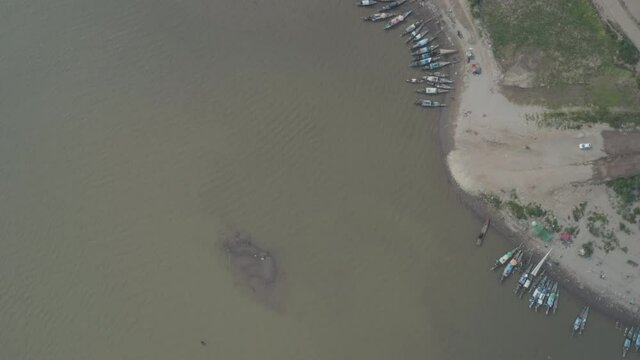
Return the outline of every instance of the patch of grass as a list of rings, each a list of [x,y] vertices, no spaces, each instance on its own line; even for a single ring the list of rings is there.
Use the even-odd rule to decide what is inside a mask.
[[[622,38],[618,42],[618,55],[621,60],[625,63],[632,66],[636,65],[640,59],[640,53],[634,45],[627,36],[623,35]]]
[[[595,237],[604,237],[606,233],[606,226],[609,222],[608,217],[604,213],[592,212],[590,216],[586,219],[588,220],[587,227],[588,231]]]
[[[607,186],[614,192],[617,204],[617,211],[622,217],[626,221],[630,223],[636,223],[636,217],[640,215],[640,208],[638,207],[632,208],[633,204],[640,201],[640,175],[636,176],[616,179],[608,182]]]
[[[593,253],[594,249],[593,242],[590,241],[581,245],[580,251],[580,255],[584,257],[590,257]]]
[[[545,215],[544,221],[545,225],[553,231],[557,233],[561,231],[562,228],[560,226],[554,214],[549,213]]]
[[[577,235],[579,232],[579,227],[577,226],[573,226],[569,227],[565,227],[564,230],[565,231],[571,235],[572,237]]]
[[[548,212],[542,208],[539,204],[534,203],[530,203],[525,206],[525,212],[528,217],[532,217],[537,218],[545,216]]]
[[[501,209],[503,204],[502,200],[500,196],[494,193],[482,193],[480,196],[484,201],[488,203],[492,206],[497,209]]]
[[[580,221],[583,216],[584,216],[587,204],[587,202],[582,202],[572,210],[573,217],[576,222]]]
[[[482,8],[482,17],[491,36],[497,58],[504,65],[513,60],[515,54],[523,53],[530,49],[539,54],[539,65],[536,70],[538,83],[548,85],[584,83],[587,79],[600,71],[603,66],[614,62],[614,56],[619,46],[615,39],[607,32],[607,25],[601,21],[595,9],[588,0],[512,0],[508,1],[494,0],[484,0],[476,5]]]
[[[606,123],[615,128],[622,128],[627,127],[640,126],[640,112],[632,111],[611,111],[605,107],[597,107],[592,109],[566,112],[567,111],[551,111],[543,113],[537,117],[537,121],[538,126],[554,127],[560,129],[580,129],[584,125],[600,123]]]
[[[506,204],[509,210],[517,219],[522,220],[527,219],[527,217],[525,209],[521,204],[514,200],[509,200]]]
[[[630,205],[636,202],[640,199],[640,175],[631,177],[621,178],[610,181],[607,184],[614,192],[621,203],[625,205]]]

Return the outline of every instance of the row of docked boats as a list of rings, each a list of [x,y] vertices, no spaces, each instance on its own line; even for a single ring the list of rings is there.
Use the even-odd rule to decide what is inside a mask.
[[[441,49],[434,41],[439,33],[430,36],[426,25],[436,18],[431,18],[426,20],[418,20],[410,24],[403,29],[400,35],[410,47],[413,60],[409,63],[410,67],[419,68],[431,72],[432,74],[418,78],[408,79],[407,82],[411,84],[424,84],[425,86],[416,90],[417,93],[428,95],[436,95],[445,94],[454,89],[452,85],[453,81],[441,73],[433,74],[434,72],[453,63],[449,61],[444,61],[443,57],[455,53],[455,50]],[[392,12],[408,2],[405,0],[359,0],[356,5],[363,7],[372,8],[379,4],[381,5],[375,13],[361,18],[366,21],[375,22],[387,20],[384,29],[389,30],[404,22],[414,13],[413,9],[400,13]],[[416,101],[416,105],[427,108],[446,107],[444,103],[430,99],[421,99]]]
[[[636,326],[629,328],[625,328],[624,333],[623,349],[622,356],[624,359],[633,346],[636,352],[640,351],[640,326]]]
[[[531,256],[525,261],[525,252],[521,245],[508,251],[495,261],[494,265],[489,269],[492,271],[504,266],[500,280],[501,284],[515,272],[520,271],[521,273],[515,287],[514,294],[522,298],[525,293],[531,293],[529,300],[529,308],[537,311],[541,308],[545,309],[545,314],[556,313],[558,307],[560,292],[558,282],[545,275],[542,268],[546,262],[552,250],[549,250],[538,263],[534,267]]]
[[[424,70],[432,71],[443,68],[452,62],[442,61],[443,56],[455,53],[455,50],[441,49],[434,41],[439,33],[437,33],[430,37],[428,37],[429,30],[423,30],[424,26],[434,18],[423,21],[418,21],[406,27],[401,35],[407,37],[406,43],[410,45],[413,61],[408,65],[411,67],[420,68]],[[452,85],[453,81],[448,78],[445,74],[440,73],[423,76],[420,78],[413,78],[405,80],[411,84],[422,84],[427,85],[416,90],[417,93],[428,95],[435,95],[444,94],[454,89]],[[445,107],[446,104],[430,99],[421,99],[416,101],[416,105],[428,108]]]

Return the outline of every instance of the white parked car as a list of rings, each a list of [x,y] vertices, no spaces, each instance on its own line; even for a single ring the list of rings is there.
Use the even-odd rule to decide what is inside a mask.
[[[579,145],[579,149],[586,150],[588,150],[592,148],[592,144],[590,143],[580,143]]]

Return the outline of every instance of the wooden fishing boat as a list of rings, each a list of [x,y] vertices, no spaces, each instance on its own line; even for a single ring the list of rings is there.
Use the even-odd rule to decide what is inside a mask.
[[[441,94],[449,92],[447,91],[449,90],[440,89],[433,87],[427,87],[425,88],[424,88],[416,90],[417,93],[428,94]]]
[[[581,335],[586,325],[587,318],[589,313],[589,306],[585,306],[580,312],[576,318],[573,325],[572,332],[572,336],[576,334],[577,333]]]
[[[431,83],[451,84],[453,83],[453,81],[444,77],[434,76],[424,76],[423,79]],[[489,221],[488,217],[487,219],[487,223]]]
[[[640,326],[638,329],[637,336],[635,340],[635,349],[637,353],[640,349]]]
[[[427,81],[428,84],[434,87],[435,87],[448,90],[452,90],[455,88],[447,84],[437,83],[433,83],[429,81]]]
[[[457,53],[457,50],[449,49],[441,49],[440,51],[442,55],[448,55],[452,54]]]
[[[424,27],[423,20],[419,20],[414,23],[406,27],[403,31],[401,35],[401,36],[405,36],[410,34],[416,30],[421,31],[417,29],[420,28],[422,28],[423,25]]]
[[[427,30],[423,32],[416,35],[412,38],[409,40],[412,41],[415,43],[416,43],[421,40],[428,34],[429,30]]]
[[[533,267],[533,263],[530,263],[527,268],[522,274],[518,280],[514,293],[516,295],[518,295],[521,289],[523,289],[524,284],[526,283],[530,275],[530,273]]]
[[[631,346],[633,334],[634,332],[634,327],[633,327],[629,330],[630,329],[625,329],[623,346],[623,350],[622,357],[625,358]]]
[[[408,34],[408,39],[404,42],[406,43],[410,42],[413,39],[421,32],[424,26],[424,24],[421,24],[413,31]]]
[[[368,21],[374,22],[386,19],[392,17],[397,16],[397,14],[393,13],[378,12],[378,13],[373,14],[362,18],[363,20]]]
[[[436,37],[435,36],[431,38],[425,38],[419,41],[412,45],[411,49],[416,49],[427,46],[429,43],[433,41]]]
[[[503,265],[509,261],[513,256],[515,252],[516,252],[520,249],[522,245],[521,245],[507,252],[499,258],[496,261],[494,265],[490,270],[492,271]]]
[[[450,76],[446,74],[441,72],[435,71],[430,71],[428,73],[432,76],[441,77],[441,78]]]
[[[365,7],[372,6],[378,3],[378,1],[374,0],[362,0],[356,3],[357,6]]]
[[[433,45],[431,46],[423,47],[412,52],[412,55],[417,56],[417,55],[421,55],[427,53],[428,53],[439,48],[439,45]]]
[[[427,65],[423,67],[424,69],[431,70],[438,69],[442,68],[451,64],[452,63],[447,61],[443,61],[441,62],[434,62]]]
[[[405,42],[406,43],[408,43],[415,39],[415,37],[419,35],[424,25],[420,25],[420,26],[409,34],[409,36]],[[428,33],[428,30],[427,31]]]
[[[521,262],[524,252],[520,249],[512,258],[507,265],[503,271],[500,281],[501,283],[512,274],[517,265]]]
[[[415,105],[419,105],[423,107],[430,107],[428,108],[437,107],[446,107],[447,105],[439,102],[430,100],[422,99],[423,100],[418,100]]]
[[[480,247],[483,243],[484,238],[489,228],[490,222],[490,218],[486,218],[486,219],[476,240],[476,245]],[[429,80],[428,78],[434,78],[438,79],[437,77],[427,77],[426,81],[430,81]],[[431,82],[433,83],[437,83],[437,81],[435,82]]]
[[[424,59],[431,57],[437,56],[438,54],[438,50],[436,49],[428,53],[424,53],[424,54],[414,56],[415,60],[413,61],[416,61]]]
[[[535,306],[539,300],[540,297],[544,295],[546,287],[547,279],[546,275],[535,289],[532,294],[532,295],[529,300],[529,308],[533,308],[534,304]]]
[[[407,17],[412,14],[413,10],[409,10],[403,14],[397,16],[391,19],[384,27],[385,30],[388,30],[396,26],[406,20]]]
[[[552,309],[555,303],[556,298],[558,289],[558,284],[559,283],[555,282],[547,299],[545,304],[546,308],[545,314],[548,315],[549,313]]]
[[[537,283],[532,286],[530,287],[532,284],[532,281],[535,281],[539,271],[540,271],[546,260],[549,256],[552,250],[551,248],[545,255],[538,263],[531,272],[527,280],[523,286],[524,290],[524,291],[529,292],[537,285]]]
[[[554,315],[557,311],[559,300],[560,288],[558,288],[556,292],[554,304],[553,303],[553,308],[552,310]]]
[[[380,7],[380,11],[387,11],[398,7],[402,5],[408,1],[406,0],[399,0],[390,2],[386,5],[384,5],[381,9]]]
[[[409,78],[411,79],[406,79],[406,81],[407,83],[416,84],[424,83],[426,81],[423,79]]]
[[[439,57],[430,57],[415,61],[411,63],[410,64],[411,67],[420,67],[428,65],[431,63],[440,59]]]

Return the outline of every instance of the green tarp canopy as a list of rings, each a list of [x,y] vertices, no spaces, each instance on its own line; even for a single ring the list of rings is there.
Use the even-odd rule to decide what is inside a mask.
[[[546,242],[550,242],[553,238],[553,237],[552,233],[539,223],[535,221],[534,220],[531,224],[533,234]]]

